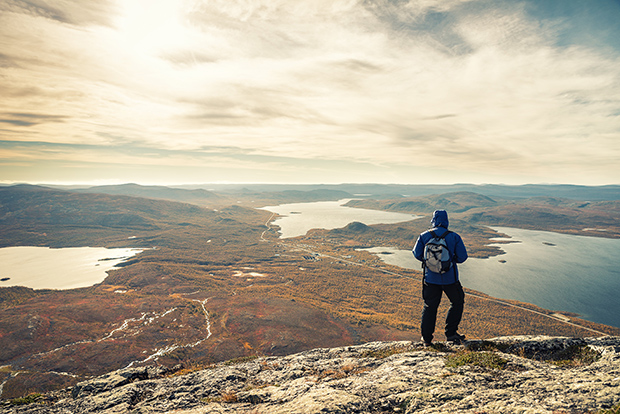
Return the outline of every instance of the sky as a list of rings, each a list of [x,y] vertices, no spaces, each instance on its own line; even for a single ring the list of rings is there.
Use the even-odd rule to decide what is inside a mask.
[[[261,183],[345,183],[360,182],[424,184],[475,183],[562,183],[596,185],[620,183],[620,0],[0,0],[0,183],[93,183],[189,184],[226,182]]]

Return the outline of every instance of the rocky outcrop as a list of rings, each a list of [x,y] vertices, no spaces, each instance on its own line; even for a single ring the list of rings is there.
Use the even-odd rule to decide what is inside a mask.
[[[5,404],[1,412],[22,413],[183,413],[388,413],[573,413],[598,412],[620,405],[620,337],[591,338],[503,337],[485,341],[473,341],[463,345],[440,344],[425,348],[420,343],[402,342],[375,342],[362,345],[328,349],[317,349],[283,357],[260,357],[245,361],[222,363],[209,368],[179,375],[157,367],[126,369],[81,383],[72,388],[40,397],[36,402],[21,406]]]

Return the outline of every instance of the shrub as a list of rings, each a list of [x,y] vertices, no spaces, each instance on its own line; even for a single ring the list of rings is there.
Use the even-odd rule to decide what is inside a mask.
[[[227,391],[221,394],[221,401],[225,403],[232,403],[237,402],[237,396],[236,392],[232,391]]]

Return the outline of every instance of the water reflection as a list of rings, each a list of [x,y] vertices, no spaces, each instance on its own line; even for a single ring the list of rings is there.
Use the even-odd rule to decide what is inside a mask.
[[[85,247],[54,249],[46,247],[19,246],[15,247],[0,248],[0,286],[24,286],[36,289],[68,289],[91,286],[103,281],[107,275],[106,272],[121,262],[143,251],[139,249],[119,248],[113,249]]]
[[[281,239],[305,235],[311,229],[317,228],[328,229],[340,228],[356,221],[368,225],[384,223],[388,224],[409,221],[421,217],[416,215],[355,208],[344,206],[350,199],[335,201],[304,203],[294,203],[263,207],[262,209],[282,215],[273,222],[280,227]]]
[[[620,288],[620,240],[509,228],[493,228],[499,232],[510,235],[513,241],[520,242],[499,245],[505,254],[487,259],[470,258],[459,266],[461,280],[464,286],[498,298],[519,300],[537,305],[547,309],[573,312],[588,320],[620,327],[620,303],[616,295]],[[381,247],[367,249],[389,264],[405,268],[420,270],[420,264],[408,250]]]

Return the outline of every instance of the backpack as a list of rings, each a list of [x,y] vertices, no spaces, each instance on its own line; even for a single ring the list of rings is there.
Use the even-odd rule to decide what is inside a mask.
[[[444,238],[451,232],[447,229],[443,235],[439,236],[432,231],[429,231],[433,237],[425,244],[424,251],[424,257],[423,266],[432,272],[440,274],[446,273],[451,268],[452,262],[452,258]]]

